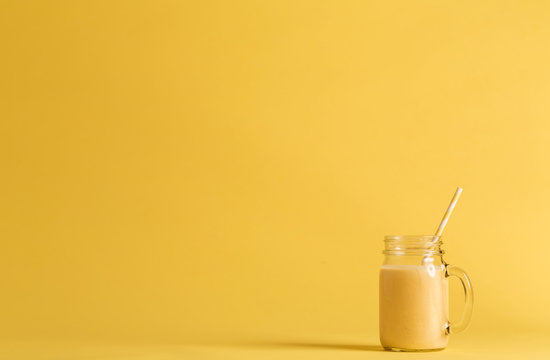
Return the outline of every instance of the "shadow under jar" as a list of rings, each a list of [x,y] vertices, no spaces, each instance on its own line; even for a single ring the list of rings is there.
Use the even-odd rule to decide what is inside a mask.
[[[385,236],[384,261],[380,271],[379,296],[379,311],[380,341],[385,350],[400,351],[425,351],[442,350],[447,346],[450,333],[458,333],[467,327],[472,314],[473,296],[471,284],[467,275],[462,269],[445,263],[442,256],[444,252],[441,248],[441,238],[434,236]],[[462,283],[465,293],[465,305],[462,317],[457,323],[450,324],[449,319],[448,280],[450,276],[457,276]]]

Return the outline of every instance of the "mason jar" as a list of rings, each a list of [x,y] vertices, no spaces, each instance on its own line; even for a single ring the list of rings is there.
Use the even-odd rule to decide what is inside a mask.
[[[386,350],[401,351],[423,351],[442,350],[447,346],[450,334],[463,331],[468,325],[471,318],[473,302],[473,292],[469,278],[463,270],[444,261],[441,238],[436,236],[403,236],[385,236],[384,261],[381,267],[379,281],[379,323],[381,344]],[[465,294],[465,305],[461,319],[455,323],[449,322],[449,291],[448,280],[450,276],[456,276],[462,283]]]

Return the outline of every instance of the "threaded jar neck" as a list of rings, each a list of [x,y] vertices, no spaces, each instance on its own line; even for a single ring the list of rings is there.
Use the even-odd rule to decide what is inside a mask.
[[[427,256],[431,257],[444,255],[444,250],[440,248],[442,244],[441,237],[420,235],[391,235],[389,236],[385,236],[384,242],[385,246],[383,253],[386,255],[395,256]]]

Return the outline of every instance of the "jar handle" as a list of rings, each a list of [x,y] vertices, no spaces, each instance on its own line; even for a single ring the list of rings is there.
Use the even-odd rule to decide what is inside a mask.
[[[445,277],[456,276],[461,282],[464,290],[465,296],[465,303],[463,313],[461,318],[459,322],[455,324],[448,324],[447,331],[449,333],[458,333],[464,331],[468,326],[470,322],[472,314],[473,308],[473,291],[470,279],[464,270],[456,266],[450,265],[446,265]]]

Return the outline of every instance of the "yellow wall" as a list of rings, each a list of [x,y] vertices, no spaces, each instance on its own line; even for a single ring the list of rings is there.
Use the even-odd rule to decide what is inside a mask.
[[[550,243],[547,232],[550,215],[550,3],[546,1],[222,1],[11,1],[0,3],[0,211],[1,335],[8,338],[33,336],[176,341],[264,334],[377,333],[377,279],[384,234],[432,234],[457,184],[466,189],[446,231],[446,260],[465,268],[473,279],[476,301],[470,335],[495,331],[550,331],[550,282],[546,277]]]

